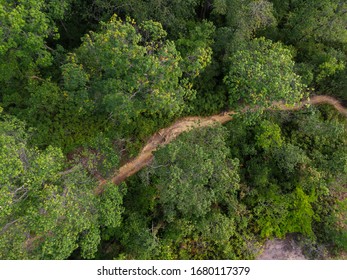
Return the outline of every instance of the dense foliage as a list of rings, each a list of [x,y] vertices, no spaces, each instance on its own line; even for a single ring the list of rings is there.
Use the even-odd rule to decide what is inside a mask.
[[[323,258],[322,246],[332,255],[347,249],[346,208],[347,154],[347,122],[330,106],[310,107],[294,112],[281,112],[269,107],[274,102],[281,101],[289,106],[312,94],[328,94],[347,102],[347,2],[342,0],[174,0],[53,0],[0,0],[0,259],[66,259],[70,258],[165,259],[231,259],[254,258],[259,252],[259,245],[267,238],[282,238],[291,232],[303,238],[309,258]],[[196,128],[157,150],[151,165],[118,186],[106,182],[101,192],[99,185],[139,151],[151,135],[181,117],[191,115],[203,116],[229,109],[239,112],[230,123],[206,128]]]

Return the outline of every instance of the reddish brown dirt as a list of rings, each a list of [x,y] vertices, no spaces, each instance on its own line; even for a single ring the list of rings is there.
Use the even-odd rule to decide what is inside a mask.
[[[168,144],[179,135],[183,132],[190,130],[197,127],[204,127],[209,126],[215,123],[219,123],[223,124],[233,119],[232,115],[237,113],[234,111],[230,111],[208,117],[188,117],[180,119],[170,126],[160,130],[153,135],[148,141],[137,157],[122,166],[115,173],[111,179],[111,182],[117,185],[149,164],[153,158],[152,152],[156,150],[160,146]],[[309,105],[330,104],[343,115],[347,118],[347,111],[338,100],[332,97],[324,95],[317,95],[308,100],[306,100],[298,104],[292,105],[287,105],[282,102],[274,102],[272,108],[278,110],[292,111],[302,109],[304,106]],[[107,180],[101,180],[99,185],[96,190],[96,194],[99,194],[103,192]],[[248,107],[245,107],[243,111],[247,111]]]

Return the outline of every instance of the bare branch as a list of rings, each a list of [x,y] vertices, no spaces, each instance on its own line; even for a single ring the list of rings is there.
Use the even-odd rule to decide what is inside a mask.
[[[6,224],[1,231],[1,234],[5,232],[10,226],[20,220],[18,219],[15,220]]]

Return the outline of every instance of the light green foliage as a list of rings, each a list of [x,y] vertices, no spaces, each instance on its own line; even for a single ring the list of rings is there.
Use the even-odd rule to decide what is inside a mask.
[[[312,228],[312,224],[314,217],[314,213],[313,209],[312,204],[318,200],[314,193],[308,195],[304,192],[302,188],[298,186],[295,190],[293,194],[293,201],[286,224],[287,228],[286,232],[300,232],[310,237],[314,235]]]
[[[1,22],[2,22],[0,31],[1,41],[0,53],[1,55],[2,67],[9,66],[14,66],[9,69],[15,70],[19,67],[32,67],[36,65],[46,65],[50,62],[49,55],[44,45],[44,41],[48,36],[50,31],[49,22],[45,14],[42,10],[44,5],[44,1],[21,0],[11,4],[10,1],[1,1],[0,12]],[[3,80],[13,77],[11,76],[17,73],[13,71],[1,71],[1,77]]]
[[[46,15],[43,11],[44,4],[44,0],[35,1],[31,0],[11,1],[1,0],[0,5],[0,84],[4,107],[12,103],[17,104],[22,102],[19,92],[23,91],[22,87],[27,78],[35,74],[38,66],[48,66],[51,62],[51,56],[45,46],[45,39],[49,36],[51,29],[49,25],[49,21]]]
[[[264,121],[261,121],[257,129],[256,136],[257,145],[266,151],[273,148],[282,146],[283,140],[281,136],[281,130],[279,126],[278,125],[266,120],[262,120]]]
[[[184,66],[182,67],[184,74],[190,78],[195,78],[211,63],[212,57],[212,50],[211,46],[213,41],[211,39],[212,35],[215,30],[215,28],[212,22],[203,21],[202,23],[193,23],[191,22],[187,24],[187,33],[186,38],[182,38],[183,36],[179,39],[176,42],[177,47],[183,57],[181,64]]]
[[[336,57],[329,57],[329,59],[321,64],[319,66],[319,73],[316,78],[317,82],[319,82],[325,78],[335,74],[336,72],[344,70],[345,66],[344,62],[342,61],[338,61]]]
[[[100,202],[93,192],[96,185],[95,181],[88,176],[80,164],[64,172],[64,157],[60,149],[49,147],[43,151],[33,148],[28,148],[22,123],[12,120],[0,120],[0,168],[1,172],[0,181],[1,205],[0,225],[1,230],[0,239],[0,259],[67,259],[73,251],[80,247],[82,257],[91,258],[95,255],[100,239],[99,225],[117,227],[120,223],[120,215],[123,210],[121,206],[122,202],[122,194],[116,190],[109,190],[102,196],[105,200]],[[110,215],[106,215],[107,211],[111,211]]]
[[[285,48],[281,43],[273,43],[269,40],[261,38],[252,40],[246,50],[241,50],[232,55],[230,59],[230,71],[224,80],[228,88],[230,105],[235,107],[236,103],[243,100],[246,105],[269,106],[270,102],[282,100],[291,104],[299,101],[303,96],[304,85],[301,83],[300,78],[294,71],[294,63],[289,49]]]
[[[29,79],[37,78],[39,74],[39,69],[51,65],[52,61],[52,56],[46,41],[51,38],[60,36],[58,35],[54,20],[63,18],[65,12],[69,4],[67,1],[55,1],[33,0],[26,0],[14,1],[0,0],[0,82],[2,102],[5,108],[10,105],[23,106],[26,102],[27,92],[24,90]]]
[[[67,64],[63,66],[64,86],[68,95],[73,95],[77,98],[83,98],[87,103],[91,101],[97,106],[96,111],[104,111],[125,129],[129,129],[128,125],[134,125],[143,113],[148,116],[172,117],[182,111],[185,105],[185,100],[190,98],[192,93],[189,89],[184,89],[180,84],[180,79],[182,75],[179,65],[181,58],[173,43],[164,39],[165,33],[159,24],[154,22],[146,22],[138,26],[134,21],[129,20],[124,22],[115,16],[108,23],[102,25],[102,30],[98,33],[90,33],[84,37],[83,43],[76,53],[71,55]]]
[[[25,134],[23,131],[23,126],[22,124],[12,120],[4,122],[0,122],[0,143],[1,147],[0,154],[0,186],[10,186],[13,179],[19,176],[23,171],[23,166],[18,154],[19,151],[24,148],[24,144],[20,143],[21,139],[25,138]],[[0,214],[0,218],[4,219],[11,214],[13,210],[11,206],[12,202],[13,193],[8,189],[4,187],[1,187],[0,192],[1,209]],[[8,155],[14,155],[14,157],[8,157]],[[11,132],[11,135],[7,135],[8,132]]]
[[[287,232],[285,229],[286,223],[286,218],[288,214],[290,203],[289,199],[281,194],[279,187],[273,184],[267,184],[267,186],[261,189],[251,191],[251,196],[254,200],[248,201],[249,205],[253,210],[254,219],[256,226],[255,230],[260,232],[260,237],[270,237],[275,236],[280,237],[284,237]]]
[[[265,189],[258,190],[256,197],[252,204],[255,221],[258,230],[260,230],[260,236],[264,238],[275,236],[281,238],[285,237],[286,234],[291,233],[301,233],[311,237],[313,236],[312,225],[314,215],[314,211],[312,209],[312,203],[316,201],[316,197],[307,195],[299,186],[290,194],[283,194],[278,186],[271,184]]]
[[[123,197],[126,193],[126,189],[123,185],[121,186],[116,186],[110,182],[109,184],[105,185],[105,191],[100,195],[98,205],[100,213],[100,223],[103,227],[116,228],[121,224],[121,214],[124,210],[122,205],[123,201]]]

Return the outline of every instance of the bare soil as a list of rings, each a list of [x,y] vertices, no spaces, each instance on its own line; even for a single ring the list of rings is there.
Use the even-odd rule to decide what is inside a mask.
[[[255,259],[259,260],[305,260],[306,258],[302,252],[301,248],[298,244],[292,237],[288,236],[287,238],[283,239],[274,239],[266,241],[262,248],[263,250],[261,254]]]

